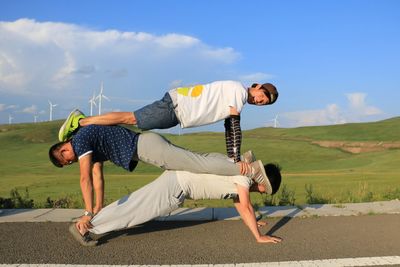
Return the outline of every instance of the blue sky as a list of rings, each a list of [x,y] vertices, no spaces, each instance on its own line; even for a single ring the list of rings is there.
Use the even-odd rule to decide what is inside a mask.
[[[0,124],[8,123],[11,115],[13,123],[22,122],[44,121],[49,119],[49,101],[58,104],[53,111],[53,119],[65,118],[72,108],[77,107],[90,114],[89,100],[93,93],[99,94],[100,82],[104,81],[104,93],[111,101],[103,101],[103,111],[134,110],[163,96],[164,92],[173,87],[228,79],[241,81],[246,85],[256,82],[270,82],[276,85],[280,93],[278,101],[273,106],[259,107],[245,106],[242,115],[242,128],[247,129],[273,125],[273,120],[277,114],[280,127],[292,127],[381,120],[399,115],[397,104],[400,94],[400,1],[356,1],[352,0],[318,1],[171,1],[35,1],[1,0],[0,8]],[[222,123],[214,125],[193,130],[223,130]]]

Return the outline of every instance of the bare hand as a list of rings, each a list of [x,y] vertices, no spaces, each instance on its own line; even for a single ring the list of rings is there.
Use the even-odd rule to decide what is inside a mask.
[[[270,236],[264,235],[266,236],[260,236],[257,240],[258,243],[279,243],[283,240],[281,238],[277,237]]]
[[[76,225],[80,233],[83,235],[87,232],[88,232],[91,227],[92,229],[92,224],[90,223],[91,217],[89,216],[82,216],[79,221],[78,221]]]
[[[266,226],[268,223],[264,221],[257,221],[257,226],[259,227]]]
[[[242,161],[238,162],[238,163],[240,166],[240,171],[241,175],[246,175],[251,173],[251,167],[249,163],[246,163]]]

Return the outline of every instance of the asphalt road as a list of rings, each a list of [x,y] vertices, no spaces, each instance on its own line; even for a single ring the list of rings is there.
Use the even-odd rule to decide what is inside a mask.
[[[151,222],[141,226],[100,237],[100,245],[92,248],[81,247],[68,233],[68,223],[0,223],[0,264],[23,263],[37,264],[42,263],[69,264],[213,264],[327,259],[359,257],[390,256],[400,255],[400,215],[364,215],[366,216],[298,218],[285,218],[269,220],[269,225],[262,228],[262,232],[271,234],[283,238],[283,242],[279,244],[258,244],[241,221],[185,222]]]

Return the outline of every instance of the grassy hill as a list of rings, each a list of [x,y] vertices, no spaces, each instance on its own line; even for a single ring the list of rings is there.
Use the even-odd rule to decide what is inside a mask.
[[[380,200],[400,197],[400,135],[400,117],[390,119],[371,123],[359,123],[329,126],[303,127],[290,129],[272,128],[260,128],[243,132],[242,152],[252,148],[257,157],[265,162],[275,162],[281,164],[284,180],[285,190],[281,190],[273,200],[275,204],[295,201],[296,205],[308,202],[346,202]],[[48,196],[53,200],[64,199],[74,202],[69,206],[79,206],[81,202],[79,183],[79,168],[77,164],[60,169],[53,167],[48,159],[48,148],[57,141],[57,135],[61,121],[32,124],[0,125],[0,197],[9,197],[10,190],[16,188],[21,192],[28,188],[30,198],[34,199],[35,206],[44,206]],[[162,172],[158,168],[141,163],[135,173],[129,173],[111,164],[105,164],[106,194],[106,201],[110,202],[140,187],[156,178]],[[224,133],[196,133],[181,135],[165,135],[175,144],[200,152],[218,152],[225,153]],[[186,205],[195,206],[200,205],[231,206],[231,201],[188,201]],[[253,200],[260,205],[271,200],[262,198],[259,194],[253,194]],[[360,153],[351,153],[354,149],[369,148]]]

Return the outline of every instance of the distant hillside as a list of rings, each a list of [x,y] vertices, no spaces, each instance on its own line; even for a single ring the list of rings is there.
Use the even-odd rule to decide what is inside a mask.
[[[395,117],[393,118],[377,122],[361,123],[353,123],[336,125],[303,127],[286,129],[282,128],[260,128],[248,131],[249,136],[255,136],[255,135],[272,137],[282,139],[320,140],[352,141],[400,141],[400,117]]]
[[[251,149],[257,157],[265,163],[276,162],[282,167],[283,183],[295,193],[296,203],[305,203],[307,197],[304,185],[312,185],[316,192],[333,203],[393,199],[400,197],[399,181],[400,177],[400,165],[397,161],[400,157],[400,117],[369,123],[357,123],[327,126],[304,127],[289,129],[266,127],[243,132],[242,152]],[[48,196],[54,199],[66,196],[71,197],[79,203],[81,199],[79,185],[79,164],[74,164],[61,169],[53,167],[48,158],[48,148],[58,141],[58,130],[63,121],[59,120],[51,122],[4,125],[0,126],[0,197],[9,195],[10,190],[17,187],[22,193],[27,187],[31,197],[35,199],[35,203],[45,203]],[[163,170],[141,162],[132,174],[110,163],[105,163],[107,203],[146,184],[157,177]],[[205,132],[180,135],[165,134],[173,144],[198,152],[215,152],[226,153],[224,133]],[[255,196],[260,204],[262,200],[260,196]],[[228,205],[222,201],[217,205]]]
[[[307,141],[316,140],[347,141],[400,141],[400,117],[393,118],[377,122],[363,123],[353,123],[336,125],[322,126],[316,126],[292,128],[260,128],[249,130],[244,132],[246,136],[274,139],[302,140]],[[1,142],[8,141],[20,141],[34,143],[49,143],[56,142],[59,128],[63,121],[59,120],[58,121],[38,123],[30,123],[6,125],[0,125],[0,134]],[[220,133],[209,133],[184,134],[187,135],[199,136],[219,135]]]

